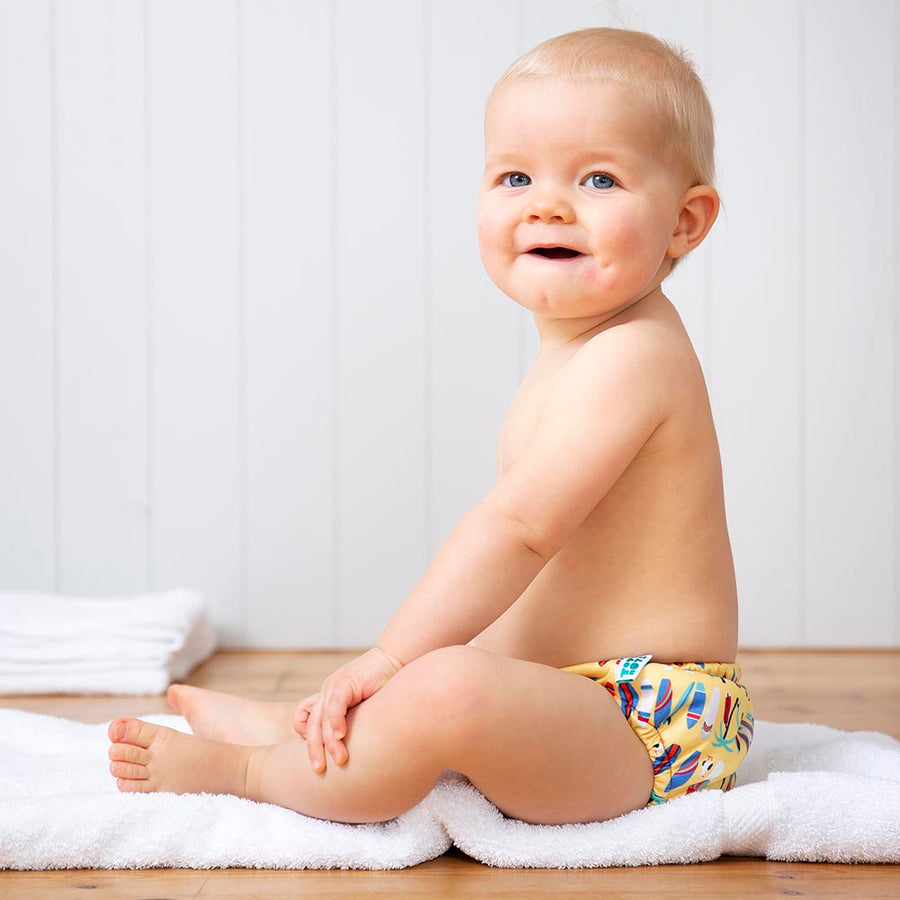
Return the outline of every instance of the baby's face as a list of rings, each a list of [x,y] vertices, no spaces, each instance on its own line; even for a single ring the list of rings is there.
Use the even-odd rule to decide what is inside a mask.
[[[501,87],[491,100],[485,121],[486,167],[479,195],[478,235],[482,258],[490,277],[506,294],[538,315],[554,318],[606,317],[652,291],[667,264],[667,254],[687,182],[658,151],[658,130],[650,116],[624,87],[612,83],[586,84],[555,78],[521,80]]]

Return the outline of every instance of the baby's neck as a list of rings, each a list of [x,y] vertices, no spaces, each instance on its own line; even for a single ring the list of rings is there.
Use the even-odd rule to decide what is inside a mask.
[[[655,300],[665,299],[657,286],[649,293],[633,300],[624,306],[599,316],[584,318],[553,318],[535,314],[534,318],[540,339],[542,353],[552,352],[574,343],[582,343],[604,330],[617,324],[634,315],[637,306],[645,306]]]

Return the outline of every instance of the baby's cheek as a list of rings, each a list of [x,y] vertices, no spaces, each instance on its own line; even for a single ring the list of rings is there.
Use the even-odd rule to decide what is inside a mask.
[[[652,227],[642,227],[638,222],[623,229],[620,241],[621,254],[620,259],[628,262],[627,268],[634,279],[639,282],[652,278],[656,273],[665,256],[669,241],[663,238],[659,230]]]
[[[477,233],[479,246],[487,246],[497,241],[500,236],[500,223],[496,216],[491,215],[489,211],[480,210],[477,220]]]
[[[620,245],[622,252],[632,259],[636,259],[648,252],[651,248],[650,231],[646,228],[641,227],[638,223],[626,223],[620,233]]]
[[[479,249],[483,251],[489,238],[490,230],[483,216],[479,216],[477,222],[477,237]]]
[[[485,214],[478,217],[477,230],[477,236],[479,248],[485,266],[489,272],[508,255],[510,241],[497,221]]]
[[[593,274],[595,280],[608,282],[612,278],[618,279],[621,274],[641,265],[642,256],[646,255],[648,242],[646,230],[626,216],[622,216],[612,227],[607,226],[602,232],[602,240],[598,242],[593,251],[595,263]]]

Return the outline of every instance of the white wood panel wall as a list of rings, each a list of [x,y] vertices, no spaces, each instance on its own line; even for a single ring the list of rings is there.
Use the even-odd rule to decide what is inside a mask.
[[[890,0],[634,0],[627,2],[476,0],[0,0],[0,587],[103,595],[193,585],[206,594],[228,645],[281,647],[352,646],[371,642],[457,520],[492,484],[494,439],[506,406],[537,345],[529,319],[489,283],[478,263],[474,224],[483,97],[516,53],[555,33],[599,23],[643,28],[687,46],[705,76],[716,112],[723,214],[709,241],[668,283],[704,363],[720,433],[746,645],[900,645],[900,112],[900,8]]]

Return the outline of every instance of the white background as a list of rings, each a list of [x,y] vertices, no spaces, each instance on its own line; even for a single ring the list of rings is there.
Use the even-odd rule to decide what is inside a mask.
[[[371,0],[0,0],[0,588],[108,595],[192,585],[210,601],[226,644],[267,647],[359,646],[372,642],[459,516],[491,487],[496,434],[506,406],[537,347],[530,318],[496,290],[481,271],[473,230],[483,102],[492,83],[516,55],[551,34],[600,23],[644,28],[689,48],[707,82],[717,116],[722,216],[708,242],[667,285],[704,363],[720,435],[746,646],[900,646],[900,592],[896,562],[900,540],[900,183],[900,8],[889,0],[564,2]]]

